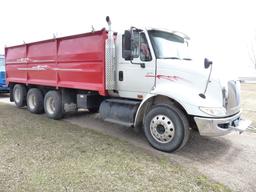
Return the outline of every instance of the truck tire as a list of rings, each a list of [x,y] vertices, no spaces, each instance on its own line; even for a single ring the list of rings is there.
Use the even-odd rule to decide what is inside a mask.
[[[155,148],[162,151],[168,152],[172,152],[177,150],[183,147],[187,143],[190,133],[189,124],[187,119],[183,112],[173,105],[169,106],[163,105],[155,105],[149,112],[144,119],[144,132],[147,139],[150,144]]]
[[[13,98],[15,103],[18,108],[21,108],[25,106],[26,104],[26,97],[27,91],[25,86],[20,84],[16,84],[13,89]]]
[[[60,92],[56,91],[48,91],[46,95],[45,94],[44,103],[44,109],[46,113],[49,118],[57,120],[57,119],[61,119],[63,117],[62,102],[62,98]]]
[[[27,106],[28,110],[32,113],[39,114],[44,112],[44,98],[42,92],[41,93],[40,89],[36,88],[33,88],[29,89],[29,90],[27,94]]]

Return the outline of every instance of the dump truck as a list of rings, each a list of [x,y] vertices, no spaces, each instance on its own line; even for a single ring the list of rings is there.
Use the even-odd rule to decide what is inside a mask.
[[[77,35],[62,37],[14,46],[6,47],[5,52],[6,58],[7,80],[10,90],[10,100],[15,102],[16,106],[20,108],[26,106],[31,113],[41,114],[45,112],[48,117],[54,119],[61,119],[64,114],[82,109],[86,109],[91,112],[99,112],[102,119],[111,122],[138,129],[142,128],[149,143],[155,148],[162,151],[172,152],[182,148],[187,142],[192,128],[196,128],[201,136],[219,136],[227,134],[235,130],[241,133],[249,126],[250,122],[241,118],[240,101],[240,85],[238,80],[234,79],[224,81],[218,76],[212,72],[212,62],[208,59],[203,59],[199,65],[189,54],[189,37],[182,32],[153,28],[141,28],[131,27],[121,32],[112,32],[110,18],[106,17],[109,28]]]
[[[5,66],[5,62],[4,55],[0,55],[0,93],[5,93],[9,92],[9,88],[7,84],[6,83],[6,75]]]

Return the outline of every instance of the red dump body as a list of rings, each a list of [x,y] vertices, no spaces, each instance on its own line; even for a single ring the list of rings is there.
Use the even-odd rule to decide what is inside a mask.
[[[37,85],[48,86],[56,88],[61,88],[59,87],[87,90],[97,91],[102,95],[106,95],[105,84],[105,41],[107,38],[107,33],[104,29],[100,31],[65,37],[48,40],[5,48],[6,62],[6,75],[8,83],[22,83],[28,85]]]

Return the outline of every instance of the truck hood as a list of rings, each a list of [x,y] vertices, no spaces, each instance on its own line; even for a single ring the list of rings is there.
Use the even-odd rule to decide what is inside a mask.
[[[169,73],[177,73],[188,80],[195,83],[199,89],[204,89],[207,81],[210,70],[210,68],[206,69],[204,67],[204,63],[203,59],[201,60],[183,60],[163,59],[158,59],[157,62],[162,67],[168,70],[169,68],[172,72]],[[219,67],[213,65],[212,71],[210,79],[210,85],[212,81],[216,81],[223,87],[227,86],[227,85],[230,80],[234,80],[237,81],[238,77],[237,76],[232,74],[233,73],[228,73],[224,70]],[[164,64],[164,66],[162,65],[160,64]]]
[[[170,92],[169,94],[173,96],[178,95],[177,99],[182,103],[186,103],[185,105],[195,106],[212,107],[225,107],[225,100],[224,96],[228,97],[229,86],[233,86],[236,91],[232,91],[236,93],[240,90],[236,86],[230,85],[230,79],[226,78],[226,79],[220,77],[217,71],[213,70],[207,90],[205,94],[206,98],[205,99],[200,97],[199,94],[204,92],[210,70],[210,68],[206,69],[204,68],[203,61],[200,62],[191,60],[187,61],[187,60],[160,59],[159,59],[158,58],[157,62],[156,87],[163,87],[160,89],[164,89]]]

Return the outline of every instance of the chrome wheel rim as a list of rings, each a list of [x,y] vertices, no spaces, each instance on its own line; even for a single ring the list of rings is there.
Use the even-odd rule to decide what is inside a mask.
[[[166,143],[170,142],[173,138],[175,133],[175,128],[173,122],[167,116],[163,115],[157,115],[151,120],[150,125],[150,130],[151,134],[155,140],[161,143]]]
[[[15,89],[14,94],[14,100],[19,103],[21,100],[21,90],[19,89]]]
[[[47,97],[46,106],[47,110],[49,114],[53,115],[54,114],[56,109],[55,106],[55,102],[53,97],[49,97],[48,99]]]
[[[36,99],[35,95],[29,95],[28,100],[28,104],[31,110],[32,108],[32,110],[35,109],[36,105]]]

